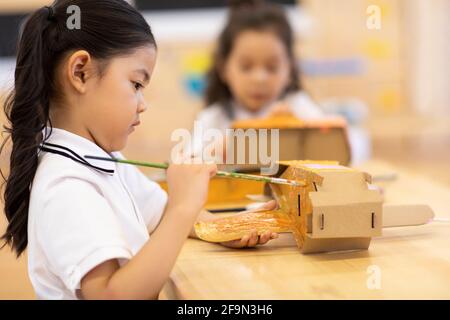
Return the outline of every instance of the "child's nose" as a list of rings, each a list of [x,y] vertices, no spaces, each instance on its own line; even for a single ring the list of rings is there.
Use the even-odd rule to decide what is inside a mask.
[[[147,102],[143,99],[142,98],[139,102],[138,107],[138,113],[141,113],[146,111],[148,107]]]
[[[266,71],[261,69],[256,69],[254,73],[254,80],[257,81],[262,82],[267,80],[267,77],[268,75]]]

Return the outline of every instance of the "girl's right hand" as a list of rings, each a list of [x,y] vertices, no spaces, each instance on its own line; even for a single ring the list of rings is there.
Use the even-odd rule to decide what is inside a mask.
[[[293,115],[292,110],[289,104],[285,102],[282,102],[278,103],[272,107],[269,113],[270,116],[282,116]]]
[[[167,178],[169,198],[168,201],[168,207],[175,208],[182,208],[182,211],[194,218],[199,214],[207,199],[209,182],[211,177],[215,176],[218,167],[214,164],[171,164],[167,170]]]

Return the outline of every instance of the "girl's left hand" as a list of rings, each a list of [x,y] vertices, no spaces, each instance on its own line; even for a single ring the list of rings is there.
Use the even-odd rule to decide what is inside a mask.
[[[224,242],[220,243],[222,245],[226,247],[233,248],[241,248],[254,247],[257,245],[261,245],[265,244],[270,240],[278,238],[278,234],[277,233],[268,231],[259,236],[257,234],[256,230],[246,235],[241,238],[241,239]]]
[[[220,244],[226,247],[233,248],[241,248],[254,247],[257,245],[261,245],[265,244],[269,241],[278,238],[278,234],[275,232],[268,231],[258,236],[257,231],[253,230],[252,232],[242,237],[241,239],[228,241],[226,242],[221,242]],[[264,211],[269,210],[273,210],[277,208],[277,202],[272,200],[264,204],[260,207],[256,209],[252,210],[252,212]]]

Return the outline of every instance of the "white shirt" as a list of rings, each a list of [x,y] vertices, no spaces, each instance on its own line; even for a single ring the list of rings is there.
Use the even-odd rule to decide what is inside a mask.
[[[78,156],[90,155],[104,157],[111,157],[106,152],[94,143],[82,137],[64,130],[53,128],[52,134],[43,146],[51,151],[40,151],[38,168],[33,181],[30,199],[28,225],[28,260],[29,276],[38,299],[78,299],[81,278],[96,266],[110,259],[118,259],[121,266],[134,256],[149,239],[149,235],[158,225],[167,202],[167,194],[154,182],[146,178],[135,166],[97,160],[83,160],[98,168],[93,168],[76,161]],[[119,152],[112,152],[112,157],[123,158]],[[63,152],[65,156],[50,152]]]
[[[268,117],[273,108],[279,101],[266,105],[256,112],[252,112],[234,102],[231,105],[233,112],[233,119],[230,119],[227,113],[222,105],[218,104],[211,105],[200,112],[197,116],[195,125],[199,127],[193,133],[193,142],[192,146],[194,154],[199,155],[204,147],[203,134],[206,130],[214,128],[225,132],[226,129],[231,127],[233,121]],[[298,118],[306,120],[319,119],[325,117],[324,113],[305,91],[299,91],[288,95],[282,100],[290,107],[290,111]]]

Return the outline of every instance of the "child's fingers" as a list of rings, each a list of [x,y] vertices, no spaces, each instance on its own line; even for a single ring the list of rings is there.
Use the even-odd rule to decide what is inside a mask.
[[[271,200],[269,201],[264,203],[260,206],[254,209],[248,211],[251,212],[257,212],[264,211],[273,210],[277,209],[278,205],[276,201],[275,200]]]
[[[207,168],[211,179],[213,177],[217,174],[218,169],[216,164],[213,162],[209,162],[207,163],[208,167],[209,168]]]
[[[242,237],[239,244],[240,244],[241,247],[243,247],[247,246],[249,241],[250,237],[249,235],[246,235]]]
[[[268,231],[263,233],[262,235],[258,236],[257,231],[253,231],[253,232],[242,237],[241,239],[237,240],[233,240],[220,243],[224,246],[231,248],[239,248],[254,247],[259,244],[260,245],[261,245],[265,244],[271,240],[278,238],[278,234],[275,232]]]
[[[241,243],[241,239],[237,240],[233,240],[224,242],[221,242],[221,246],[222,245],[229,248],[241,248],[244,246]]]
[[[275,200],[271,200],[267,202],[262,205],[259,209],[270,210],[272,210],[277,209],[278,205],[276,201]]]
[[[257,242],[258,244],[259,237],[257,233],[257,231],[253,231],[250,236],[250,238],[248,242],[248,247],[252,247],[256,246]]]
[[[267,243],[271,238],[271,232],[269,231],[267,232],[266,232],[261,235],[259,239],[259,243],[257,244],[262,244],[260,245]]]

